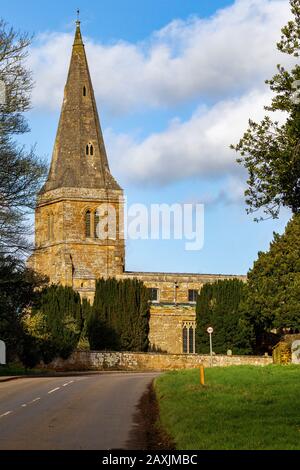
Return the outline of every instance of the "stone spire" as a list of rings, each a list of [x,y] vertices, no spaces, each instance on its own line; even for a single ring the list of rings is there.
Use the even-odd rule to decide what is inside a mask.
[[[80,28],[80,21],[77,20],[71,59],[67,80],[64,92],[64,96],[57,133],[53,151],[51,165],[47,181],[42,189],[41,193],[58,188],[94,188],[121,189],[110,172],[92,85]]]

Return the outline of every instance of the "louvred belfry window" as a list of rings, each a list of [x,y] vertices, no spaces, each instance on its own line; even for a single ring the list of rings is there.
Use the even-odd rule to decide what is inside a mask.
[[[87,238],[91,237],[91,213],[88,209],[85,214],[85,235]]]
[[[97,238],[98,238],[97,227],[98,229],[99,219],[100,221],[99,215],[97,211],[95,211],[94,218],[94,237]]]

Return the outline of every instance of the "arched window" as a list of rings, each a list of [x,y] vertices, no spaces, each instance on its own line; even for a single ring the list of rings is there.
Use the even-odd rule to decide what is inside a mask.
[[[90,155],[93,156],[94,152],[93,145],[89,142],[86,146],[86,155]]]
[[[191,326],[190,325],[189,332],[189,353],[195,353],[194,348],[194,339],[195,341],[194,335],[195,331],[193,327]]]
[[[85,234],[86,238],[92,237],[91,236],[91,213],[88,209],[85,214]]]
[[[94,237],[97,238],[98,238],[97,230],[100,218],[98,213],[99,212],[95,211],[94,216]]]
[[[87,87],[83,86],[83,96],[86,96],[86,88]]]
[[[183,345],[183,353],[188,353],[188,331],[186,326],[184,326],[182,331],[183,339],[182,337]]]
[[[185,322],[183,323],[182,332],[182,349],[183,353],[195,353],[195,322]]]

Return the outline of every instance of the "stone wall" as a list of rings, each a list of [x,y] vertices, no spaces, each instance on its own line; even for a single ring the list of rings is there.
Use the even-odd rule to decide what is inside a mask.
[[[195,311],[195,306],[171,305],[158,305],[152,304],[151,307],[149,339],[151,347],[154,350],[160,352],[166,352],[174,354],[180,354],[183,352],[182,337],[183,322],[191,322],[191,324],[195,325],[196,314]]]
[[[206,274],[181,273],[145,272],[133,272],[125,271],[119,278],[129,278],[131,279],[136,278],[144,282],[145,286],[159,289],[158,290],[158,303],[183,304],[188,304],[192,305],[194,304],[189,302],[188,293],[189,290],[193,290],[200,291],[203,285],[210,282],[214,282],[218,280],[227,279],[238,279],[246,281],[246,276],[238,275]]]
[[[113,370],[136,371],[159,371],[189,368],[195,368],[202,364],[207,367],[210,367],[210,355],[182,354],[137,353],[129,352],[102,352],[76,351],[66,360],[58,358],[51,363],[44,367],[51,370],[63,371],[96,370]],[[272,358],[263,356],[233,356],[217,355],[213,357],[213,366],[250,365],[264,366],[272,363]]]

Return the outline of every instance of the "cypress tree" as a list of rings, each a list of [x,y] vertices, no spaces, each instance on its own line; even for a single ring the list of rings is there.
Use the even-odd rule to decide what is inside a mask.
[[[255,347],[258,353],[268,350],[279,338],[273,334],[275,329],[279,335],[286,332],[298,333],[300,329],[300,248],[299,244],[300,234],[300,215],[296,214],[287,224],[285,231],[282,235],[274,233],[274,238],[267,252],[259,252],[258,257],[249,273],[243,309],[249,321],[253,326],[255,334]]]
[[[96,349],[120,350],[133,351],[146,351],[148,347],[149,315],[148,292],[141,281],[128,279],[119,281],[114,278],[105,280],[101,279],[97,280],[95,298],[87,323],[87,332],[91,348]]]
[[[251,329],[248,325],[240,309],[240,303],[243,297],[245,286],[243,282],[236,279],[230,280],[219,280],[213,283],[204,285],[198,297],[196,307],[196,351],[199,353],[209,353],[209,336],[206,330],[208,326],[214,327],[213,340],[213,352],[224,354],[230,348],[235,354],[250,353],[251,349],[250,343]]]
[[[47,361],[52,359],[56,355],[66,358],[75,348],[78,342],[83,326],[83,322],[81,302],[79,294],[70,287],[53,285],[46,288],[41,291],[36,304],[32,310],[32,317],[38,314],[42,315],[45,320],[45,334],[47,337],[47,341],[42,343],[43,355],[47,357]],[[37,332],[38,336],[41,333]]]

